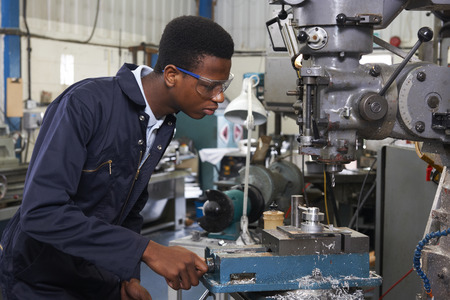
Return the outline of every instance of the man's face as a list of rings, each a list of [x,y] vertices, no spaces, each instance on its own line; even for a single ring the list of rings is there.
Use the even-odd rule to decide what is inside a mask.
[[[202,61],[195,70],[178,70],[182,76],[182,83],[177,93],[177,105],[179,109],[192,118],[196,119],[200,119],[207,115],[212,115],[218,107],[218,104],[224,102],[224,95],[222,91],[223,85],[230,77],[231,60],[210,56],[205,56]],[[186,71],[195,74],[189,75],[185,73]],[[197,78],[199,76],[202,78]]]

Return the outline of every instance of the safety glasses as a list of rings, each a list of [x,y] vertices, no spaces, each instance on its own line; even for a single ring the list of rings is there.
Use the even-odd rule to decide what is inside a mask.
[[[232,81],[235,76],[230,72],[229,77],[227,80],[214,80],[206,78],[191,72],[183,69],[179,67],[175,67],[180,71],[197,79],[197,83],[196,88],[197,92],[204,97],[210,99],[217,97],[219,94],[224,92],[228,88]]]

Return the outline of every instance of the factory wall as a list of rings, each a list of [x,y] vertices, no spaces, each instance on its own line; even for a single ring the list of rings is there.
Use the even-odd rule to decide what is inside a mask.
[[[127,47],[142,44],[157,45],[164,27],[172,18],[182,15],[197,15],[197,0],[105,0],[100,2],[89,0],[27,0],[26,20],[31,34],[40,36],[31,38],[31,98],[39,103],[53,99],[66,88],[71,81],[77,81],[87,77],[106,76],[114,75],[123,63],[132,61],[132,57]],[[279,10],[279,6],[269,6],[266,0],[216,0],[213,9],[213,18],[232,34],[236,47],[236,53],[233,59],[232,71],[236,78],[225,95],[232,100],[240,94],[243,73],[250,72],[265,72],[265,49],[270,46],[266,33],[265,22]],[[401,48],[409,48],[415,43],[417,30],[423,26],[434,27],[434,17],[422,12],[413,12],[403,11],[388,28],[375,34],[388,41],[393,36],[399,36],[402,40]],[[26,37],[21,37],[22,61],[21,65],[24,93],[27,97],[27,48]],[[64,54],[73,57],[73,78],[61,80],[61,68],[70,68],[71,64],[61,64]],[[283,117],[282,130],[284,134],[296,134],[298,130],[294,120]],[[100,3],[95,31],[89,43],[85,43],[92,32],[98,3]],[[21,0],[20,28],[25,32],[25,21],[22,10],[25,0]],[[274,132],[273,114],[270,114],[267,133]],[[143,54],[138,53],[138,64],[144,61]]]
[[[89,44],[82,43],[91,35],[97,7],[97,1],[79,0],[58,1],[54,0],[34,0],[27,2],[27,21],[31,34],[41,34],[42,38],[31,38],[31,61],[32,99],[39,101],[42,91],[48,91],[54,96],[60,93],[66,86],[60,83],[60,77],[61,55],[66,54],[73,55],[74,61],[74,81],[93,76],[103,76],[114,75],[123,62],[131,62],[132,57],[126,48],[130,46],[137,46],[143,43],[157,46],[165,25],[173,18],[182,15],[196,15],[196,1],[178,0],[161,1],[153,0],[116,0],[100,1],[100,9],[94,34]],[[224,26],[233,36],[235,40],[237,53],[257,51],[259,56],[265,47],[265,18],[266,5],[265,1],[218,1],[214,8],[216,21]],[[26,39],[22,37],[22,75],[27,73],[26,56]],[[25,28],[24,20],[21,16],[22,28]],[[24,86],[28,85],[24,76]],[[139,56],[138,63],[143,61]],[[80,42],[67,42],[72,40]]]

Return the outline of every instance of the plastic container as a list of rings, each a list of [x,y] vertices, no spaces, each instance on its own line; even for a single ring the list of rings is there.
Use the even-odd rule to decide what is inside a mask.
[[[265,211],[263,214],[264,225],[264,229],[276,229],[278,225],[279,226],[283,226],[284,217],[284,213],[281,211],[273,210],[269,210],[271,211]]]

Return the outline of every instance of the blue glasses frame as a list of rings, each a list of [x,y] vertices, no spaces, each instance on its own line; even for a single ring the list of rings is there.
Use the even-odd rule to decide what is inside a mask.
[[[231,72],[227,80],[214,80],[207,78],[186,70],[179,67],[175,67],[180,71],[197,79],[198,81],[196,87],[197,92],[201,95],[207,98],[216,98],[219,94],[224,92],[228,88],[232,81],[234,76]]]

